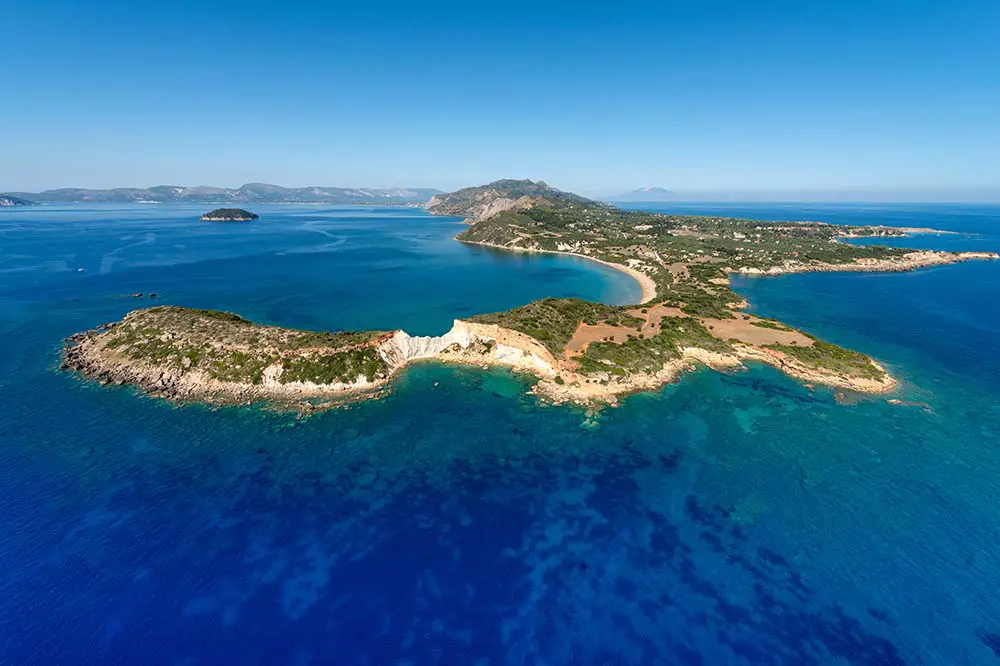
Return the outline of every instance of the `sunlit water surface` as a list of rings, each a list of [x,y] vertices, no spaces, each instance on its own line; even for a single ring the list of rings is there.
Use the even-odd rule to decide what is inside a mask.
[[[418,335],[444,332],[454,318],[511,307],[544,296],[574,296],[620,303],[635,301],[639,288],[625,276],[574,258],[507,255],[456,243],[460,222],[404,208],[259,207],[260,221],[245,226],[201,223],[193,206],[77,206],[0,210],[0,333],[0,664],[1000,664],[1000,264],[980,262],[895,275],[823,274],[734,280],[755,309],[879,358],[903,381],[902,406],[805,387],[763,366],[728,375],[705,371],[593,417],[576,408],[544,406],[524,392],[530,380],[505,372],[421,364],[403,372],[387,398],[305,418],[254,408],[182,407],[82,381],[57,370],[61,338],[152,303],[129,294],[156,292],[160,303],[227,309],[261,322],[318,329],[401,327]],[[674,212],[938,227],[962,233],[908,239],[905,244],[948,249],[1000,250],[1000,207],[738,205],[669,206]]]

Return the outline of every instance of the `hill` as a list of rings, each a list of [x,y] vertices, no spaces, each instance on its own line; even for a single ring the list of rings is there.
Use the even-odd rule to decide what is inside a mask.
[[[49,190],[38,193],[12,193],[4,196],[28,199],[44,203],[73,203],[90,202],[113,203],[158,203],[179,202],[202,203],[317,203],[340,204],[421,204],[441,191],[427,188],[406,189],[402,188],[387,189],[315,187],[290,188],[262,183],[249,183],[235,189],[207,186],[190,187],[163,185],[147,188],[90,189],[68,188]]]
[[[577,195],[554,188],[542,181],[503,179],[481,186],[465,188],[449,194],[436,195],[427,203],[427,209],[434,214],[461,216],[471,221],[478,221],[504,211],[513,210],[521,210],[535,206],[560,207],[569,205],[590,206],[601,206],[598,203]]]
[[[4,195],[0,195],[0,207],[26,206],[35,204],[35,202],[17,197]]]

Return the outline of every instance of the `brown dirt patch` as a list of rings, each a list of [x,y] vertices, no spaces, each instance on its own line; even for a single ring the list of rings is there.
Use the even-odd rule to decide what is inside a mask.
[[[709,238],[717,238],[718,234],[709,234],[693,230],[685,229],[671,229],[669,232],[670,235],[682,237],[690,237],[702,239]]]
[[[678,262],[671,264],[667,267],[671,274],[677,278],[682,279],[686,279],[690,278],[690,274],[686,264]]]
[[[791,330],[783,331],[754,325],[753,322],[761,320],[751,315],[747,320],[742,313],[736,313],[736,319],[700,319],[701,323],[705,326],[714,337],[724,340],[736,339],[745,343],[757,346],[776,344],[806,347],[813,345],[813,340],[797,331]]]
[[[604,341],[610,337],[613,342],[620,344],[626,341],[629,334],[635,335],[640,332],[636,329],[603,324],[591,325],[581,322],[564,350],[564,357],[569,358],[583,354],[590,343]]]
[[[679,308],[666,306],[661,304],[645,308],[639,308],[627,311],[627,314],[643,319],[644,323],[639,331],[646,337],[651,337],[659,333],[659,323],[664,316],[671,317],[687,317]],[[641,311],[645,309],[645,314]]]

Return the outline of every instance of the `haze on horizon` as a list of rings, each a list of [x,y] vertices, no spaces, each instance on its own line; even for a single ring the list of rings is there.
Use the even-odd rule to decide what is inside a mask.
[[[245,182],[346,187],[430,187],[449,190],[506,177],[542,179],[559,188],[607,197],[643,186],[660,186],[694,198],[869,200],[1000,200],[1000,84],[1000,4],[985,1],[874,3],[677,3],[615,5],[507,3],[502,10],[456,3],[380,3],[377,8],[293,0],[277,8],[227,1],[146,6],[112,0],[89,3],[43,0],[5,7],[6,32],[0,44],[7,94],[0,108],[0,124],[5,128],[0,191],[35,191],[60,187],[146,187],[163,184],[237,187]]]

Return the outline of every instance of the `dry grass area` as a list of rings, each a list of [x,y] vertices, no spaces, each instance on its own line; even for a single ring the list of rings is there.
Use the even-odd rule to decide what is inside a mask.
[[[564,358],[568,359],[583,354],[591,343],[606,341],[620,344],[626,341],[629,335],[636,335],[641,331],[637,329],[604,324],[592,325],[581,322],[568,343],[563,353]]]
[[[687,317],[679,308],[667,306],[661,304],[645,308],[638,308],[626,312],[645,321],[640,330],[645,337],[651,337],[659,332],[659,323],[663,317]]]
[[[628,340],[629,336],[651,338],[660,333],[663,318],[691,319],[678,308],[660,304],[648,307],[629,310],[627,314],[642,320],[643,324],[639,328],[604,324],[593,325],[580,322],[563,351],[562,358],[569,361],[584,354],[591,343],[600,342],[610,342],[621,344]],[[802,333],[735,310],[732,319],[696,318],[712,337],[725,342],[737,341],[758,347],[773,345],[808,347],[813,346],[813,340]]]
[[[737,340],[744,343],[757,346],[774,344],[807,347],[813,345],[813,340],[800,332],[791,329],[779,330],[758,325],[766,320],[734,310],[732,319],[699,318],[698,321],[715,337],[724,341]],[[661,304],[646,308],[639,308],[627,311],[629,315],[642,319],[644,323],[639,331],[646,337],[651,337],[659,333],[659,323],[663,317],[685,318],[689,316],[678,308],[666,306]]]
[[[110,334],[124,343],[132,343],[135,337],[165,344],[182,344],[191,347],[238,350],[254,353],[310,352],[345,351],[365,346],[388,333],[374,331],[326,333],[290,329],[253,323],[233,313],[171,306],[158,306],[131,312]]]
[[[756,346],[771,345],[777,344],[804,347],[812,346],[813,340],[802,333],[793,329],[784,330],[762,327],[754,324],[763,320],[751,315],[743,315],[735,312],[736,319],[699,319],[702,323],[714,337],[728,341],[734,339],[744,343]]]
[[[689,229],[672,229],[667,232],[672,236],[681,237],[687,237],[700,239],[713,238],[717,238],[719,234],[703,232]]]
[[[667,267],[671,274],[678,279],[690,279],[690,273],[687,264],[678,262],[671,264]]]

